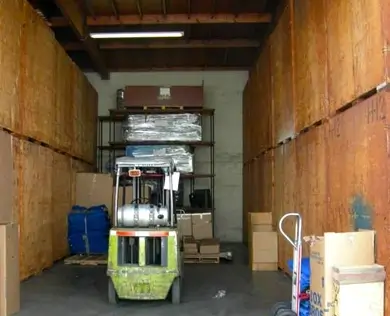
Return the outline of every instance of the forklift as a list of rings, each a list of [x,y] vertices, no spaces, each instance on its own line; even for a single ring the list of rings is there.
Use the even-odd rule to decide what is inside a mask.
[[[173,180],[175,166],[172,159],[168,158],[154,157],[139,158],[135,157],[121,157],[116,159],[116,175],[115,196],[113,218],[113,226],[110,231],[107,272],[108,280],[108,299],[110,304],[117,304],[119,299],[132,300],[166,300],[169,296],[173,304],[180,304],[182,291],[183,267],[183,261],[180,250],[180,243],[176,217]],[[160,203],[156,205],[149,203],[141,198],[141,180],[148,167],[160,171],[160,176],[165,179]],[[133,199],[130,204],[125,204],[119,207],[118,201],[119,197],[120,181],[122,176],[131,177],[133,190]]]

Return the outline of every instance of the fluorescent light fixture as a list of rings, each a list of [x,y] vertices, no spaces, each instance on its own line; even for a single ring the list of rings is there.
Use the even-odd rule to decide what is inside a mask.
[[[93,38],[98,39],[109,39],[130,38],[176,38],[183,37],[185,32],[181,32],[175,31],[173,32],[126,32],[104,33],[92,33],[89,35]]]

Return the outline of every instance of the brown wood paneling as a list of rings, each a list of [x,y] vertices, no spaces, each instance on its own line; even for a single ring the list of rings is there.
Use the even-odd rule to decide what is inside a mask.
[[[68,255],[67,224],[67,218],[72,206],[72,175],[71,158],[57,153],[53,152],[53,163],[51,184],[52,186],[51,191],[52,189],[51,201],[52,205],[51,216],[51,231],[52,253],[52,260],[56,261],[63,258]]]
[[[390,95],[386,92],[382,92],[348,110],[329,122],[327,133],[328,153],[328,192],[329,200],[325,230],[330,231],[348,231],[360,229],[374,229],[377,233],[377,261],[389,270],[389,232],[390,223],[388,215],[389,203],[389,193],[388,189],[389,173],[388,166],[389,162],[388,151],[388,130],[390,102]],[[390,292],[390,285],[386,284],[386,312],[390,312],[389,300]]]
[[[20,226],[20,251],[21,279],[25,279],[52,265],[53,261],[65,256],[67,251],[66,232],[66,217],[72,203],[74,174],[73,161],[71,169],[70,156],[78,157],[89,162],[94,162],[96,141],[97,94],[80,70],[76,67],[56,41],[50,29],[27,2],[17,0],[13,1],[0,1],[0,31],[2,35],[0,42],[0,127],[12,131],[12,157],[13,179],[8,178],[8,184],[12,189],[12,220]],[[73,107],[75,91],[73,77],[76,72],[81,77],[81,90],[76,109],[80,109],[81,114],[75,112]],[[78,161],[78,171],[90,171],[93,166]],[[75,138],[73,124],[77,118],[79,124],[77,131],[82,137]],[[58,153],[59,150],[68,154],[65,156]]]
[[[16,143],[15,150],[16,167],[18,171],[18,199],[20,234],[20,269],[21,279],[25,279],[30,276],[38,273],[51,266],[53,262],[51,233],[52,191],[51,180],[53,152],[49,149],[23,140],[18,140],[14,139]]]
[[[254,112],[253,117],[253,123],[257,128],[254,135],[255,141],[254,147],[257,155],[273,146],[273,122],[271,85],[270,50],[270,41],[267,39],[259,58],[256,67],[256,75],[254,78],[254,91],[252,103]]]
[[[20,94],[18,93],[20,89],[20,83],[18,79],[20,75],[20,68],[19,66],[21,54],[21,36],[24,18],[24,1],[19,0],[13,1],[2,1],[0,5],[0,34],[2,34],[0,40],[0,127],[2,127],[20,132],[19,117],[19,112]],[[9,14],[10,11],[14,14]]]
[[[256,172],[258,179],[257,183],[255,188],[254,195],[258,196],[257,205],[257,212],[272,212],[273,207],[274,203],[274,188],[273,184],[274,180],[274,160],[273,151],[268,151],[259,156],[258,163],[258,169]]]
[[[328,39],[329,90],[329,104],[331,112],[335,111],[388,79],[388,51],[387,44],[390,38],[390,27],[388,20],[390,9],[386,1],[382,0],[369,1],[365,0],[354,1],[326,0],[326,15]]]
[[[283,207],[284,199],[284,176],[285,178],[284,169],[283,157],[284,151],[284,146],[280,146],[273,151],[274,159],[274,194],[273,211],[272,209],[273,217],[273,223],[275,227],[277,227],[280,219],[284,211],[284,205]],[[284,267],[282,260],[283,258],[284,249],[282,246],[283,242],[282,237],[279,233],[278,235],[278,240],[279,246],[278,250],[279,256],[279,265],[281,268]]]
[[[22,50],[20,82],[20,118],[22,126],[22,134],[27,135],[39,141],[54,145],[53,131],[55,127],[53,113],[55,101],[55,89],[56,55],[57,45],[53,34],[41,17],[38,16],[33,8],[26,4],[24,20],[26,24],[23,29],[21,44]]]
[[[350,1],[330,0],[326,0],[326,16],[328,39],[328,80],[329,102],[329,108],[330,112],[334,112],[342,105],[350,101],[354,98],[355,88],[354,84],[353,45],[353,40],[352,36],[353,32],[352,25],[352,6]]]
[[[292,52],[291,6],[287,5],[280,18],[279,22],[270,38],[271,54],[272,101],[273,105],[274,141],[278,143],[294,135],[295,133],[294,107],[293,90],[293,75]]]
[[[331,119],[328,123],[309,130],[292,141],[274,150],[275,160],[274,176],[275,188],[275,196],[273,210],[275,225],[283,214],[293,211],[299,212],[303,218],[303,235],[321,235],[327,231],[341,232],[362,229],[374,229],[377,233],[377,262],[388,267],[389,250],[388,246],[390,221],[387,216],[389,205],[388,181],[389,183],[388,128],[390,111],[390,93],[381,92]],[[292,257],[292,248],[280,235],[279,242],[279,264],[282,269],[287,269],[286,261]],[[292,238],[294,230],[293,223],[286,222],[284,229]],[[304,246],[304,255],[308,255],[308,245]]]
[[[73,69],[72,64],[66,53],[62,48],[57,48],[56,65],[56,82],[55,80],[56,93],[54,111],[54,139],[55,137],[54,145],[58,148],[66,152],[72,153],[72,147],[74,144],[72,125],[74,121],[73,114],[73,108],[74,104],[73,95],[73,89],[74,89],[72,73]]]
[[[0,41],[0,114],[0,127],[10,130],[18,135],[33,139],[46,144],[52,148],[57,149],[89,162],[95,162],[95,148],[96,139],[92,130],[96,130],[97,126],[96,118],[97,102],[96,92],[79,69],[74,65],[61,46],[55,39],[54,34],[42,19],[26,1],[0,1],[0,17],[2,21],[0,31],[4,35]],[[74,93],[77,88],[80,94],[76,108],[84,111],[82,115],[73,115]],[[73,135],[74,130],[72,126],[75,119],[79,123],[78,138]],[[74,84],[72,79],[76,74],[81,79]],[[3,18],[2,12],[7,12]]]
[[[298,132],[327,116],[328,112],[327,73],[327,39],[325,19],[325,0],[311,1],[305,0],[303,1],[294,1],[293,19],[294,49],[294,66],[295,98],[294,102],[295,108],[296,130]]]

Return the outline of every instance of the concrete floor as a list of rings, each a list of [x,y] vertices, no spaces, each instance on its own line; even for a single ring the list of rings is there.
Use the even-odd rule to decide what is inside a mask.
[[[112,306],[107,303],[107,278],[105,274],[105,267],[67,266],[61,263],[39,276],[30,279],[22,284],[22,309],[19,315],[23,316],[54,315],[58,316],[73,315],[91,316],[96,315],[124,315],[141,316],[152,315],[156,316],[181,315],[215,315],[219,316],[258,315],[266,316],[271,306],[277,301],[289,299],[290,291],[290,280],[281,273],[275,272],[258,272],[252,273],[245,262],[245,255],[242,247],[231,245],[228,249],[233,249],[235,259],[233,263],[209,264],[185,264],[185,277],[183,303],[177,306],[164,301],[150,302],[122,302],[117,306]],[[227,292],[223,298],[213,298],[221,290]]]

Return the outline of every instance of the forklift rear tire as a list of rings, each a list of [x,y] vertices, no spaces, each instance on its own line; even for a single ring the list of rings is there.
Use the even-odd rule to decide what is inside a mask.
[[[271,314],[272,316],[276,316],[279,311],[280,310],[291,309],[291,302],[287,301],[283,302],[278,302],[275,304],[274,305],[271,310]]]
[[[172,304],[180,304],[181,302],[181,279],[180,277],[176,277],[174,281],[171,288],[171,298]]]
[[[108,283],[108,299],[110,304],[114,305],[118,304],[119,299],[112,280],[113,279],[109,278]]]

